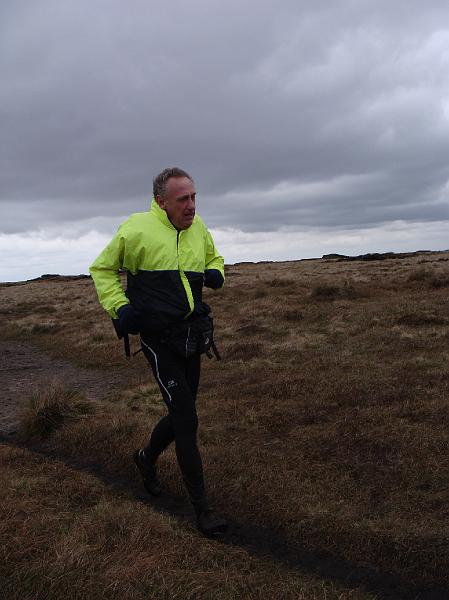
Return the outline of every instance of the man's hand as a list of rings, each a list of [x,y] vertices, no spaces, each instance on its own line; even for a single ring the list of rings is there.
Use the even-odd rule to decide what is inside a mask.
[[[223,287],[224,279],[221,273],[218,269],[207,269],[204,274],[204,284],[205,286],[213,289],[217,289]]]
[[[120,329],[123,334],[137,334],[140,332],[141,324],[141,319],[142,313],[138,311],[130,304],[126,304],[119,308],[117,312],[119,321],[119,325]]]

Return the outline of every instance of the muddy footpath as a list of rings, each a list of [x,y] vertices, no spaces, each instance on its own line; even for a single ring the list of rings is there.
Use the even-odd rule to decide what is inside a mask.
[[[101,400],[107,391],[113,389],[120,379],[120,374],[97,369],[85,369],[78,367],[66,360],[55,358],[24,342],[10,341],[0,341],[0,437],[13,436],[17,432],[21,410],[32,392],[54,381],[61,383],[70,388],[81,392],[91,401]]]

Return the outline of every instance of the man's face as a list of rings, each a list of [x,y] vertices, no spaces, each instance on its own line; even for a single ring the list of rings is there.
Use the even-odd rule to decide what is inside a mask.
[[[176,228],[181,230],[189,228],[192,224],[195,214],[195,203],[196,193],[194,183],[186,177],[171,177],[167,182],[165,188],[165,192],[163,196],[156,196],[156,201],[162,209],[166,211],[167,215],[171,222]]]

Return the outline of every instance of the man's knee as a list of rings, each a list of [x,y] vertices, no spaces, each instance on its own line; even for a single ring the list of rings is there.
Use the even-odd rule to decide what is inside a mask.
[[[195,412],[194,414],[178,416],[178,417],[174,419],[174,425],[175,435],[176,439],[181,438],[188,438],[195,437],[198,429],[198,418]]]

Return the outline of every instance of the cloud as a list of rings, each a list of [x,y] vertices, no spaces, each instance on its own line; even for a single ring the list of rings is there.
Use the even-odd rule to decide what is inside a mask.
[[[96,249],[103,247],[107,242],[110,236],[103,236],[95,232],[90,232],[75,239],[69,237],[61,236],[50,238],[46,233],[18,234],[0,234],[0,252],[2,256],[2,265],[0,275],[0,281],[19,281],[34,278],[46,273],[71,275],[87,273],[87,268],[95,256]]]
[[[255,261],[270,260],[274,261],[295,260],[299,258],[316,258],[328,253],[355,255],[369,252],[412,251],[419,249],[448,250],[447,225],[441,222],[409,223],[400,220],[371,228],[355,229],[284,226],[280,231],[251,232],[228,228],[211,230],[216,245],[228,264],[244,261]],[[37,277],[45,273],[72,274],[87,274],[89,266],[110,240],[109,228],[118,226],[119,222],[98,219],[89,223],[75,224],[63,230],[49,229],[23,234],[0,234],[0,252],[2,256],[2,266],[0,272],[0,281],[20,281]],[[85,233],[79,233],[89,227],[96,227]]]
[[[247,232],[226,229],[213,231],[216,244],[223,252],[228,263],[251,261],[271,260],[275,261],[294,260],[300,258],[318,258],[325,254],[334,253],[349,255],[355,255],[373,252],[408,252],[429,249],[428,242],[432,240],[432,249],[448,250],[447,226],[441,222],[415,223],[411,225],[400,220],[371,228],[356,229],[330,228],[312,228],[298,229],[294,227],[286,227],[277,232]]]
[[[444,1],[395,3],[378,0],[304,3],[298,1],[246,3],[195,0],[166,3],[133,0],[132,10],[120,0],[44,0],[35,4],[19,0],[0,6],[0,120],[3,128],[0,155],[0,230],[9,235],[78,223],[90,229],[89,219],[114,218],[145,209],[151,200],[152,177],[164,167],[176,164],[190,171],[196,180],[200,211],[210,227],[247,232],[278,232],[285,226],[373,230],[388,222],[425,223],[448,222],[449,138],[449,14]]]

